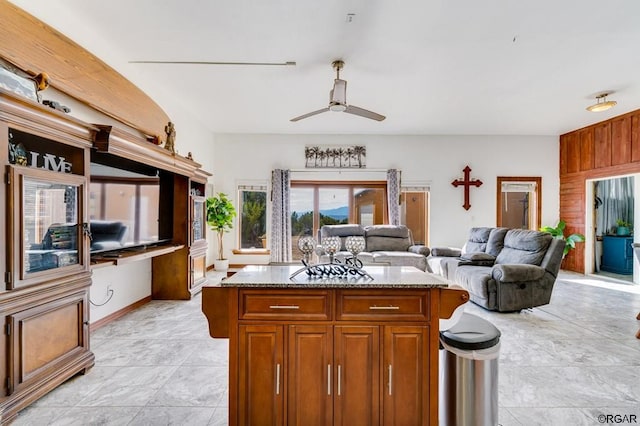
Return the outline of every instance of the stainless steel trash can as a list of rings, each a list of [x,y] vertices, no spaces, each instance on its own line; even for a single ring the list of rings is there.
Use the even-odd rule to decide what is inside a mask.
[[[440,332],[439,377],[439,426],[498,426],[498,366],[500,331],[490,322],[473,314],[464,313],[458,322],[449,329]]]

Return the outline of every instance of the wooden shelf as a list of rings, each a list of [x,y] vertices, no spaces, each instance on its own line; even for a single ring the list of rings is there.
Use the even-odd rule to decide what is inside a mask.
[[[154,257],[177,251],[182,249],[186,246],[183,244],[176,245],[165,245],[150,247],[142,249],[124,249],[121,251],[104,254],[98,254],[91,257],[91,269],[101,268],[106,266],[121,265]]]

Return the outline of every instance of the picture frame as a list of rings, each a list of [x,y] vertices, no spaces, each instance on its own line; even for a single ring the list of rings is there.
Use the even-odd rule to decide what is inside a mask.
[[[311,145],[305,147],[305,168],[357,168],[359,169],[366,168],[366,146],[362,145]]]

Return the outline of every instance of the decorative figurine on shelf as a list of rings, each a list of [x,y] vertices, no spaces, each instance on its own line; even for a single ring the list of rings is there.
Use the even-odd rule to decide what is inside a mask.
[[[36,84],[36,87],[37,91],[41,91],[45,90],[49,87],[50,83],[49,75],[43,72],[38,74],[33,78]]]
[[[169,151],[173,154],[175,154],[175,143],[176,131],[173,123],[172,122],[168,122],[168,123],[165,127],[165,133],[167,134],[167,138],[165,143],[164,148]]]
[[[192,161],[193,161],[193,158],[192,153],[193,152],[189,151],[186,157],[188,159]]]

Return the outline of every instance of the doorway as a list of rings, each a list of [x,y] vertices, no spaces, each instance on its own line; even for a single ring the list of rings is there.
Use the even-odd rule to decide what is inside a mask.
[[[428,200],[429,192],[425,190],[403,190],[400,195],[401,217],[401,223],[407,226],[411,232],[414,244],[419,244],[428,245],[429,240],[428,229]]]
[[[634,227],[636,210],[635,205],[636,199],[640,199],[636,194],[635,176],[621,176],[604,179],[594,180],[588,186],[592,195],[586,199],[592,200],[592,220],[585,222],[592,224],[592,234],[589,245],[592,249],[591,265],[591,273],[630,283],[634,282],[634,275],[638,274],[637,262],[634,250]]]

